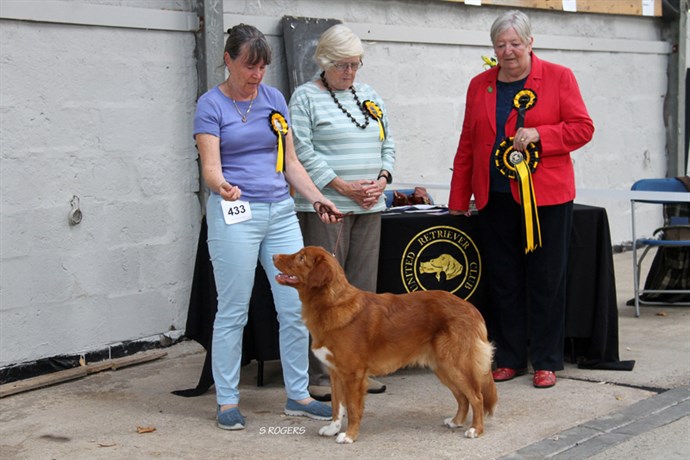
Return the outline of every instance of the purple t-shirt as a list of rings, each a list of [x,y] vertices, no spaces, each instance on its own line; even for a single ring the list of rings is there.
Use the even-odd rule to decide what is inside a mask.
[[[195,114],[193,136],[203,133],[213,135],[220,138],[220,152],[222,169],[224,177],[230,184],[239,186],[242,192],[241,200],[260,202],[278,202],[289,198],[289,187],[282,172],[276,172],[277,148],[277,136],[271,127],[269,118],[272,111],[279,111],[289,123],[288,109],[284,96],[275,88],[261,84],[256,97],[244,123],[238,110],[245,114],[251,101],[236,101],[237,110],[232,100],[223,94],[217,86],[211,89],[199,98]]]

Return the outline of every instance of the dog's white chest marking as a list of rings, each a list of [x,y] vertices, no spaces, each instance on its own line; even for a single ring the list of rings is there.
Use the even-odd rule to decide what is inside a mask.
[[[322,347],[317,349],[312,349],[313,352],[316,357],[323,363],[328,367],[332,367],[332,363],[327,359],[329,356],[333,356],[329,349],[325,347]]]

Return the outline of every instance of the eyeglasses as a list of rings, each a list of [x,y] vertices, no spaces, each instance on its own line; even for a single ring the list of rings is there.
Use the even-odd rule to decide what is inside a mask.
[[[343,72],[349,69],[353,71],[357,71],[358,70],[363,66],[363,63],[360,59],[360,61],[356,63],[333,63],[333,67],[337,70],[341,72]]]

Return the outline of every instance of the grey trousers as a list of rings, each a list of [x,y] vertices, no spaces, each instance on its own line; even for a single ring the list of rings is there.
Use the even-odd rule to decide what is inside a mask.
[[[352,214],[345,216],[342,222],[337,224],[324,224],[315,212],[299,212],[298,217],[303,236],[305,246],[311,245],[324,247],[327,251],[334,253],[344,270],[350,284],[362,290],[376,292],[381,228],[381,216],[380,212],[365,214]],[[330,385],[327,368],[309,351],[309,371],[310,385]]]

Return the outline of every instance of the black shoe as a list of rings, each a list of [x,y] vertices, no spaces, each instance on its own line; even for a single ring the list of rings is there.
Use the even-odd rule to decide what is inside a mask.
[[[331,389],[330,385],[310,385],[308,388],[309,393],[312,398],[318,401],[325,402],[331,401]],[[386,385],[371,378],[368,378],[368,388],[367,392],[371,394],[380,394],[385,392],[387,388]]]
[[[369,377],[368,380],[368,388],[367,392],[371,394],[377,394],[384,393],[387,389],[386,385],[381,383]]]
[[[314,399],[321,402],[327,402],[331,401],[331,389],[330,385],[309,385],[308,389],[310,396]]]

